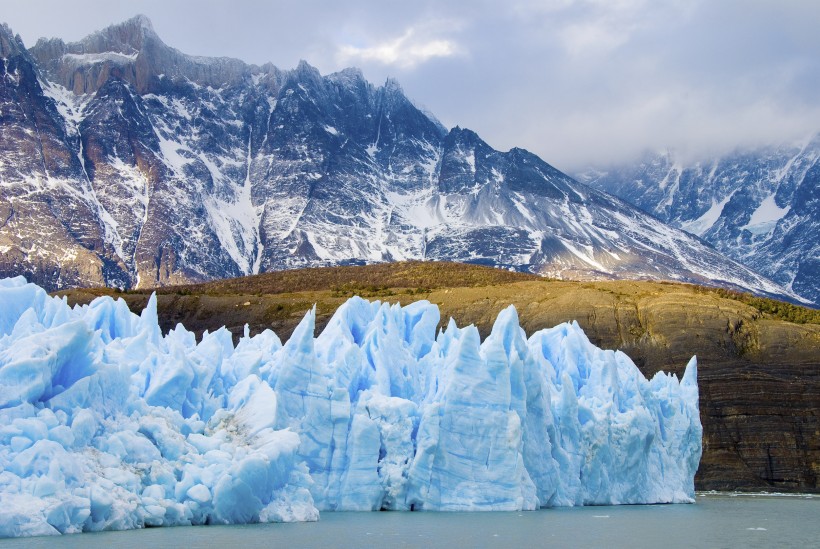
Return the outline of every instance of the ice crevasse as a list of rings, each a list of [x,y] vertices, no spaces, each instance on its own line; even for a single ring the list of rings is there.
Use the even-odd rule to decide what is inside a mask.
[[[595,348],[575,322],[525,336],[513,306],[502,311],[483,343],[475,326],[459,328],[453,320],[441,331],[439,308],[423,300],[403,307],[353,297],[341,306],[318,337],[314,335],[315,311],[308,312],[284,346],[271,330],[251,337],[246,333],[235,347],[226,328],[204,334],[200,342],[181,325],[163,335],[158,325],[155,296],[140,316],[130,312],[124,301],[103,297],[75,308],[19,277],[0,281],[0,537],[136,528],[147,526],[316,520],[324,510],[528,510],[549,506],[692,502],[702,439],[695,358],[690,361],[681,380],[660,372],[648,381],[624,353]]]

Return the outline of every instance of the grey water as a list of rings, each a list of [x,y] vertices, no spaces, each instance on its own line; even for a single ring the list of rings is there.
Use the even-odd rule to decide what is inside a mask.
[[[701,494],[694,505],[614,506],[548,509],[533,512],[435,513],[384,512],[380,513],[322,513],[320,522],[310,523],[162,528],[36,538],[0,540],[0,548],[94,549],[115,547],[121,549],[172,548],[243,548],[408,547],[457,549],[464,547],[529,547],[639,548],[646,547],[678,548],[783,547],[820,547],[820,496],[790,496]]]

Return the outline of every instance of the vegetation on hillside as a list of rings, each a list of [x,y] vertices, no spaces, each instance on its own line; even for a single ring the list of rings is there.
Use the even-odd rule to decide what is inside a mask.
[[[754,308],[762,317],[802,324],[820,324],[820,311],[788,303],[731,290],[667,282],[608,281],[604,282],[557,282],[536,275],[509,271],[479,265],[444,262],[409,261],[358,266],[311,268],[271,272],[258,275],[189,285],[172,286],[123,292],[105,288],[59,292],[72,295],[72,300],[85,303],[97,295],[147,295],[154,291],[161,296],[280,296],[301,294],[298,300],[287,307],[288,312],[306,310],[306,302],[313,300],[322,311],[337,306],[340,299],[356,295],[366,298],[406,302],[424,298],[433,291],[451,288],[483,288],[498,287],[520,282],[543,283],[545,287],[553,282],[564,291],[597,291],[628,298],[623,292],[655,292],[664,287],[669,291],[710,295],[739,302]]]
[[[528,280],[547,280],[535,275],[508,271],[476,265],[445,262],[408,261],[395,263],[384,263],[361,266],[321,267],[271,272],[247,277],[221,280],[198,284],[141,290],[140,293],[177,294],[183,295],[192,294],[222,295],[227,294],[264,295],[330,290],[342,297],[356,295],[375,297],[387,295],[408,294],[411,289],[416,294],[439,288],[490,286]]]
[[[799,324],[820,324],[820,310],[800,306],[793,304],[742,292],[719,288],[711,288],[696,286],[696,291],[703,293],[707,292],[725,298],[741,302],[756,309],[762,314],[776,319]]]

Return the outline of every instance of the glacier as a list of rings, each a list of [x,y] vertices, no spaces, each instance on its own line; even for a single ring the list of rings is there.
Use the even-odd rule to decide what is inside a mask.
[[[483,343],[475,326],[460,328],[452,320],[441,330],[438,307],[423,300],[404,306],[352,298],[340,306],[321,334],[315,337],[315,310],[309,311],[284,345],[270,329],[251,337],[247,330],[236,346],[225,327],[197,338],[181,325],[163,335],[158,325],[155,295],[140,316],[130,312],[124,300],[104,297],[74,308],[21,277],[0,280],[0,537],[43,535],[152,526],[318,520],[320,510],[512,511],[557,506],[694,502],[694,477],[702,452],[696,358],[691,359],[682,378],[660,372],[648,381],[624,353],[596,348],[575,321],[526,336],[513,306],[501,311]]]

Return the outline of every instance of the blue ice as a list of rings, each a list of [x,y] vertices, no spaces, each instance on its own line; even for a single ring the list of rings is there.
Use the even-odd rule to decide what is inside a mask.
[[[500,312],[489,336],[482,342],[474,325],[461,328],[452,320],[439,332],[440,314],[437,307],[423,300],[404,307],[352,298],[340,307],[319,336],[315,336],[315,311],[309,311],[285,344],[270,330],[251,337],[246,333],[235,347],[226,329],[204,334],[199,342],[181,324],[164,336],[159,329],[154,296],[140,316],[130,312],[124,301],[105,297],[75,308],[19,277],[0,281],[0,537],[42,535],[155,526],[317,520],[321,510],[528,510],[552,506],[694,502],[694,475],[700,461],[702,431],[698,409],[697,364],[693,356],[681,380],[660,372],[648,381],[625,354],[595,348],[575,322],[525,336],[513,306]]]

